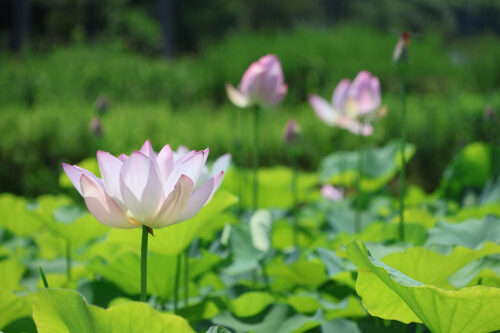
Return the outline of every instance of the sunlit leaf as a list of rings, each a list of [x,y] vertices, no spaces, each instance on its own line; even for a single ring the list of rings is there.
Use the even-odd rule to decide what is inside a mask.
[[[239,317],[248,317],[256,315],[262,311],[270,305],[274,303],[274,299],[269,293],[265,292],[257,292],[248,292],[241,295],[235,299],[230,301],[229,307],[232,313]]]
[[[68,332],[100,332],[121,333],[142,331],[146,332],[194,332],[186,321],[181,317],[156,311],[152,307],[145,303],[134,302],[122,303],[106,309],[87,304],[82,296],[74,291],[58,289],[46,289],[35,294],[33,298],[33,316],[39,333]]]
[[[446,290],[427,283],[423,283],[374,258],[370,255],[361,241],[354,241],[349,244],[347,251],[350,259],[357,265],[359,273],[356,285],[356,290],[363,300],[363,304],[370,314],[386,319],[394,319],[405,323],[414,322],[423,322],[432,332],[488,332],[500,329],[500,289],[482,286],[478,286],[456,290]],[[436,263],[426,263],[423,269],[428,271],[437,268]],[[409,258],[406,258],[406,267],[413,265],[421,267]],[[444,260],[439,265],[446,265],[448,261]],[[427,273],[423,275],[432,278],[432,274]],[[412,272],[418,272],[414,268]]]

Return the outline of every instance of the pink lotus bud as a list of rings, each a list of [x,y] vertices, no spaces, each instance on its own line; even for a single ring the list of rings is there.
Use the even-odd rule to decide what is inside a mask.
[[[89,132],[97,137],[102,137],[103,133],[102,127],[102,123],[99,117],[93,116],[89,124]]]
[[[168,144],[157,154],[153,149],[148,139],[140,150],[134,152],[129,156],[121,154],[118,158],[106,152],[98,151],[97,158],[102,179],[97,177],[89,171],[74,165],[63,164],[63,169],[75,187],[82,196],[91,214],[100,222],[111,227],[127,229],[140,227],[144,225],[150,228],[160,228],[187,220],[195,216],[202,207],[208,203],[219,186],[224,173],[222,171],[211,177],[197,188],[195,186],[204,168],[208,155],[208,149],[201,151],[191,151],[175,161],[171,148]]]
[[[94,105],[95,108],[99,114],[104,114],[108,111],[109,105],[108,98],[105,96],[102,95],[98,97]]]
[[[240,83],[237,89],[227,82],[226,86],[226,90],[228,97],[232,103],[239,107],[246,107],[255,105],[272,106],[281,102],[287,92],[287,86],[284,82],[284,77],[281,65],[277,56],[273,55],[266,55],[250,66],[244,74]]]
[[[321,193],[323,197],[323,198],[334,201],[339,201],[343,199],[344,197],[344,193],[343,189],[337,188],[333,186],[328,184],[329,185],[323,185],[321,189]]]
[[[408,63],[409,59],[408,47],[410,43],[410,37],[408,32],[404,31],[403,31],[397,43],[393,52],[393,62],[398,63]]]
[[[301,129],[297,122],[292,118],[287,122],[285,129],[284,140],[286,144],[292,145],[296,143],[301,132]]]
[[[495,117],[495,112],[492,106],[491,105],[487,105],[484,110],[484,117],[488,120],[493,120]]]

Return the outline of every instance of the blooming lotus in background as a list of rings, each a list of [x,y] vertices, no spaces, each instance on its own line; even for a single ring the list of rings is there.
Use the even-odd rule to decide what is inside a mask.
[[[344,191],[331,185],[327,184],[328,185],[323,185],[321,189],[321,193],[323,198],[333,201],[339,201],[343,199],[344,197]]]
[[[160,228],[187,220],[195,216],[202,207],[208,203],[220,185],[224,172],[220,171],[198,186],[196,186],[200,179],[210,150],[196,151],[191,151],[176,159],[169,145],[164,146],[158,154],[154,151],[148,139],[139,151],[135,151],[129,156],[123,154],[118,157],[103,151],[98,151],[97,158],[102,179],[97,177],[89,171],[74,165],[63,164],[64,170],[75,187],[83,197],[89,210],[96,219],[102,223],[111,227],[127,229],[145,226],[149,228]]]
[[[238,88],[233,87],[230,83],[226,83],[226,90],[228,97],[234,105],[242,108],[256,105],[267,106],[272,106],[281,102],[287,92],[287,86],[284,82],[284,77],[280,61],[276,55],[265,55],[257,61],[251,64],[244,74]]]
[[[333,94],[331,103],[318,95],[309,95],[309,102],[318,117],[330,126],[337,126],[350,131],[355,134],[366,136],[373,134],[373,128],[369,122],[378,116],[385,116],[385,108],[380,108],[381,102],[381,94],[380,83],[377,77],[373,76],[367,71],[361,71],[352,82],[348,79],[341,80],[335,89]]]

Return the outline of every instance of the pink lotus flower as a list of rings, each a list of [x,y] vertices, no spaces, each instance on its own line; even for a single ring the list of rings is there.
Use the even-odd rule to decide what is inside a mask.
[[[281,65],[277,56],[273,55],[265,55],[256,62],[252,63],[250,67],[245,72],[237,89],[230,84],[226,82],[226,90],[228,97],[234,105],[242,108],[255,105],[272,106],[281,102],[287,92],[287,86],[284,82],[284,77]]]
[[[323,197],[323,198],[334,201],[339,201],[343,199],[344,197],[344,191],[331,185],[323,185],[321,189],[321,193]]]
[[[224,172],[220,171],[197,188],[195,186],[202,173],[210,150],[196,151],[191,151],[178,159],[174,159],[174,155],[169,145],[164,146],[157,155],[154,151],[148,139],[139,151],[135,151],[129,156],[122,154],[118,158],[106,152],[98,151],[97,157],[102,180],[87,170],[63,163],[64,170],[75,187],[84,199],[89,210],[96,219],[102,223],[111,227],[129,229],[144,225],[150,228],[160,228],[187,220],[195,216],[202,207],[208,203],[220,185]]]
[[[381,102],[381,97],[380,84],[378,78],[373,76],[367,71],[361,71],[352,82],[348,79],[341,80],[334,91],[331,104],[320,96],[314,95],[309,95],[309,102],[318,117],[330,126],[337,126],[350,131],[355,134],[367,136],[373,134],[373,127],[367,122],[371,120],[369,116],[376,114],[375,111],[379,110]]]

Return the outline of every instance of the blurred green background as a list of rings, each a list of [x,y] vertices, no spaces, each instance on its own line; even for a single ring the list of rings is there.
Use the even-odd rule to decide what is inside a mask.
[[[314,93],[328,97],[339,80],[366,68],[381,79],[384,103],[388,106],[388,116],[377,123],[370,144],[381,145],[398,136],[400,117],[397,73],[390,59],[401,30],[411,31],[410,64],[408,76],[408,141],[417,145],[417,152],[409,167],[409,181],[432,191],[437,185],[445,167],[462,145],[479,140],[497,143],[500,103],[500,1],[458,1],[278,0],[154,0],[1,0],[0,8],[0,190],[28,196],[57,192],[60,162],[76,163],[101,149],[114,153],[129,152],[150,138],[157,150],[169,142],[174,148],[181,143],[197,150],[209,146],[213,157],[231,151],[238,164],[250,165],[250,137],[239,142],[240,133],[250,134],[249,114],[231,105],[225,95],[224,82],[237,84],[248,65],[264,54],[273,53],[280,57],[289,91],[282,105],[263,116],[261,164],[265,166],[288,163],[282,140],[285,122],[293,116],[303,129],[303,152],[300,159],[301,169],[316,170],[322,157],[335,150],[356,148],[359,140],[349,133],[325,125],[318,120],[307,103],[307,94]],[[102,116],[102,137],[89,130],[89,122],[98,115],[96,105],[105,101],[109,111]]]

